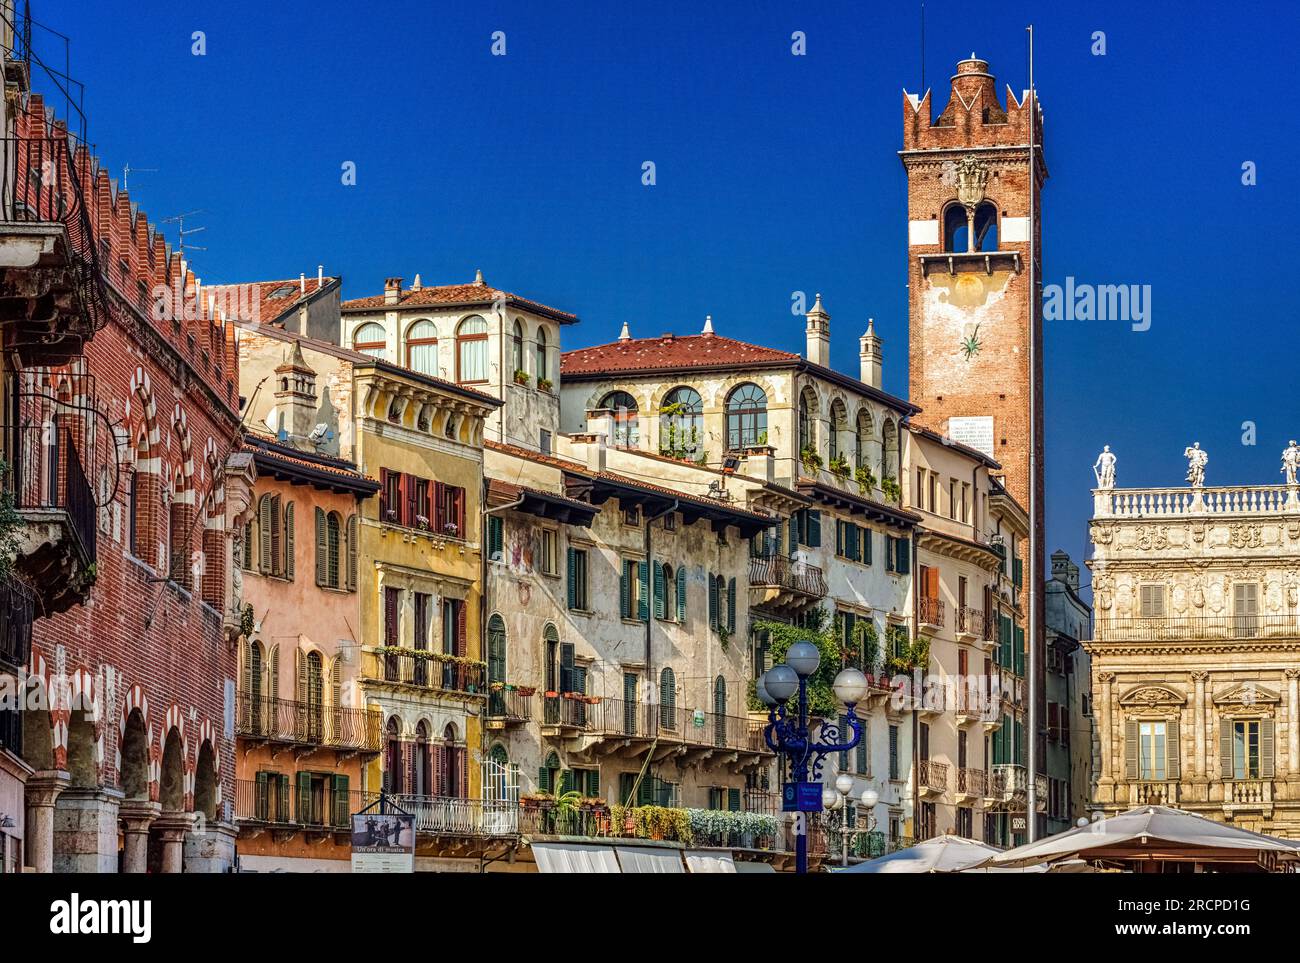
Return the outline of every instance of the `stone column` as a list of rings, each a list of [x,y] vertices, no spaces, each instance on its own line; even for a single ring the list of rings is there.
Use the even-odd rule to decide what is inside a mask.
[[[148,873],[148,844],[150,828],[161,812],[161,804],[145,799],[128,799],[120,805],[119,815],[124,825],[124,854],[122,870],[125,873]]]
[[[56,801],[54,826],[54,871],[58,873],[115,873],[118,869],[118,814],[122,793],[114,788],[82,787],[73,786],[63,790]]]
[[[1195,762],[1193,770],[1194,781],[1203,782],[1207,777],[1205,710],[1205,695],[1208,672],[1201,670],[1190,673],[1194,683],[1194,700],[1193,713]]]
[[[53,873],[54,812],[58,797],[70,784],[70,774],[63,770],[46,770],[34,773],[27,781],[25,790],[26,816],[26,863],[38,872]]]
[[[1289,668],[1285,670],[1288,689],[1286,716],[1288,725],[1287,738],[1287,751],[1285,756],[1287,768],[1287,775],[1293,777],[1300,772],[1300,669]]]
[[[1101,736],[1101,773],[1098,785],[1113,786],[1115,780],[1112,774],[1112,749],[1114,742],[1112,696],[1112,684],[1116,675],[1112,672],[1099,672],[1097,677],[1101,684],[1100,706],[1102,715]]]
[[[180,874],[183,869],[183,855],[185,839],[193,824],[193,814],[186,812],[163,813],[154,823],[160,834],[163,847],[162,865],[161,872],[167,874]]]

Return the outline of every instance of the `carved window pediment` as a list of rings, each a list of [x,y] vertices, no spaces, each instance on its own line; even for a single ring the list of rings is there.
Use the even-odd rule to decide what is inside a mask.
[[[1281,698],[1278,692],[1253,682],[1243,682],[1214,694],[1212,701],[1215,706],[1242,706],[1246,707],[1264,705],[1275,705],[1280,704]]]
[[[1153,709],[1165,707],[1175,707],[1185,705],[1187,701],[1186,695],[1166,686],[1145,684],[1134,687],[1121,696],[1119,701],[1122,706],[1145,709]]]

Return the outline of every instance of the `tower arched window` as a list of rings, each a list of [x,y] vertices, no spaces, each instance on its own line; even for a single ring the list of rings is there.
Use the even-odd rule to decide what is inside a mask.
[[[522,322],[516,318],[512,330],[512,364],[515,372],[524,372],[524,336]]]
[[[767,444],[767,400],[765,392],[758,386],[752,383],[744,383],[733,389],[726,400],[727,444],[729,451],[736,451],[744,448]]]
[[[697,458],[702,448],[703,430],[702,400],[700,394],[693,387],[684,386],[673,389],[666,395],[660,409],[659,425],[660,437],[660,453],[672,457],[692,459]]]
[[[535,350],[536,354],[536,366],[535,375],[538,383],[549,379],[549,373],[547,346],[547,339],[545,328],[538,325]]]
[[[361,325],[354,333],[354,341],[353,346],[356,351],[376,357],[384,358],[386,349],[386,332],[382,325],[372,322]]]
[[[615,448],[634,449],[639,443],[638,409],[636,401],[628,392],[616,391],[605,396],[599,407],[613,412],[613,438],[611,442]]]
[[[831,417],[829,445],[830,462],[838,461],[842,453],[842,439],[848,428],[846,408],[839,398],[832,402],[830,413]]]
[[[473,315],[462,320],[457,329],[457,381],[461,383],[485,383],[488,379],[488,327],[485,319],[477,315]]]
[[[432,320],[422,319],[412,324],[407,330],[406,347],[406,365],[413,370],[433,376],[438,376],[437,353],[437,332]]]
[[[859,410],[856,421],[856,468],[870,468],[869,454],[873,436],[873,429],[872,420],[869,412],[864,408]]]
[[[816,397],[811,388],[805,388],[800,394],[798,414],[798,431],[800,455],[805,451],[816,452],[815,420],[818,414],[818,407]]]

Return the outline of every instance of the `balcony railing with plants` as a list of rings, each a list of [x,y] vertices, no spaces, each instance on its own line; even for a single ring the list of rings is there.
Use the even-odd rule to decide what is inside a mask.
[[[288,828],[347,831],[351,828],[351,816],[378,800],[378,794],[360,791],[311,788],[303,793],[293,775],[286,774],[275,780],[235,780],[234,813],[236,820]]]
[[[579,693],[570,692],[564,693],[552,690],[543,693],[543,726],[556,727],[588,731],[591,727],[594,710],[600,701]]]
[[[428,689],[480,695],[486,694],[486,664],[477,660],[420,650],[386,646],[382,646],[364,651],[362,674],[367,679]]]
[[[532,687],[525,687],[504,683],[494,682],[489,684],[487,718],[491,720],[498,720],[510,723],[523,723],[532,720],[532,707],[536,690]]]
[[[237,698],[236,734],[247,738],[271,742],[373,752],[379,752],[383,748],[381,714],[376,710],[327,706],[317,703],[265,698],[241,692]]]
[[[824,574],[820,567],[801,562],[792,561],[788,556],[776,553],[750,557],[749,584],[755,587],[775,587],[817,598],[824,598],[828,590]]]
[[[388,796],[396,807],[413,815],[417,832],[441,836],[498,836],[519,834],[519,805],[512,801],[493,801],[489,800],[402,794]]]

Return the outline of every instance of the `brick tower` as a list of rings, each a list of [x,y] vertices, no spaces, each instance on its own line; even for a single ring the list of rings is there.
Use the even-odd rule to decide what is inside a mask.
[[[919,99],[905,92],[903,161],[908,180],[909,310],[909,399],[924,409],[915,421],[988,453],[1004,466],[1007,489],[1026,510],[1031,483],[1041,495],[1041,297],[1032,311],[1029,290],[1030,191],[1034,191],[1035,251],[1041,265],[1039,192],[1047,174],[1041,159],[1041,115],[1032,141],[1039,147],[1036,176],[1030,177],[1030,112],[1027,93],[1018,101],[1008,87],[1004,110],[986,62],[972,57],[957,64],[947,107],[932,121],[930,92]],[[1030,438],[1039,445],[1037,478],[1030,480]],[[1030,391],[1037,392],[1038,430],[1030,428]],[[1035,370],[1030,370],[1030,338],[1035,340]]]

